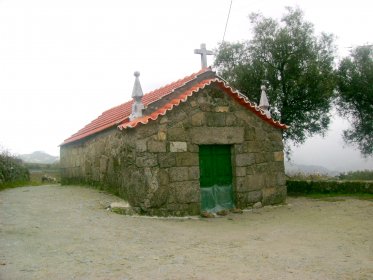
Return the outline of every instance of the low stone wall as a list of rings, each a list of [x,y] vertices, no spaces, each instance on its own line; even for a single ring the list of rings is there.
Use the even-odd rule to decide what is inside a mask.
[[[90,139],[61,147],[62,183],[79,182],[103,187],[111,190],[129,201],[130,205],[139,213],[151,215],[192,215],[200,213],[199,157],[199,145],[214,144],[231,145],[234,199],[237,207],[246,208],[259,201],[264,205],[284,202],[286,196],[282,136],[281,131],[267,124],[217,89],[211,87],[195,94],[186,101],[156,120],[132,129],[121,131],[115,129],[109,130]]]

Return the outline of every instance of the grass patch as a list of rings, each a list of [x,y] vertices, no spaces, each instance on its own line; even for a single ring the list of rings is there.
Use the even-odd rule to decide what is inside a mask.
[[[50,172],[42,172],[44,173],[38,172],[31,172],[30,175],[30,180],[28,181],[18,181],[6,182],[0,185],[0,191],[7,189],[20,187],[31,186],[37,186],[54,184],[56,183],[46,182],[42,182],[42,176],[45,174],[52,177],[59,179],[60,175],[58,171],[54,171]]]
[[[0,186],[0,191],[2,191],[6,189],[21,187],[32,186],[37,186],[41,184],[37,182],[27,181],[17,181],[15,182],[8,182],[1,185]]]

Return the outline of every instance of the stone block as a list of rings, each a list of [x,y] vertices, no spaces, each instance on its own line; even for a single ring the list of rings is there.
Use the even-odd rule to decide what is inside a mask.
[[[99,168],[100,164],[100,156],[95,156],[94,159],[94,166],[95,168]],[[76,165],[77,164],[74,164],[74,168]],[[75,160],[76,162],[76,159]]]
[[[189,176],[188,171],[188,167],[170,167],[169,170],[169,174],[170,182],[176,182],[183,181],[187,181]]]
[[[284,172],[277,172],[276,180],[277,186],[284,186],[286,183],[286,177]]]
[[[256,164],[256,172],[259,173],[264,173],[268,174],[270,171],[270,164],[265,162],[265,163]]]
[[[225,120],[225,114],[223,113],[209,112],[211,113],[206,113],[206,117],[207,125],[210,127],[223,127],[226,125]]]
[[[162,131],[159,131],[157,134],[156,140],[161,141],[165,141],[167,137],[167,136],[166,132]]]
[[[200,171],[199,166],[193,166],[188,168],[188,180],[199,180],[200,176]]]
[[[157,209],[162,206],[166,204],[168,199],[169,193],[169,189],[168,185],[159,185],[157,189],[152,193],[152,196],[150,200],[148,201],[151,203],[149,203],[153,209]]]
[[[146,141],[148,140],[145,139],[140,139],[136,141],[136,151],[139,152],[145,152],[147,149],[147,145]]]
[[[256,174],[252,175],[248,175],[246,176],[247,180],[246,191],[250,191],[259,190],[265,187],[265,175],[261,174]]]
[[[158,174],[158,176],[159,184],[163,186],[167,186],[168,185],[170,181],[169,177],[169,173],[166,169],[160,168]]]
[[[250,120],[248,115],[251,114],[245,110],[246,111],[242,110],[238,110],[240,111],[235,111],[234,113],[237,118],[237,122],[239,123],[243,123],[248,124]]]
[[[246,200],[246,193],[236,192],[235,195],[235,206],[238,208],[243,209],[247,207]]]
[[[199,182],[197,181],[187,181],[183,182],[175,182],[170,184],[170,186],[175,195],[176,201],[179,203],[196,203],[200,201],[200,193]]]
[[[156,122],[149,122],[149,123],[145,125],[141,125],[136,128],[136,133],[137,139],[142,139],[148,137],[157,133],[159,129],[158,123]]]
[[[256,140],[255,139],[255,129],[252,127],[247,126],[245,127],[244,136],[245,140],[250,141]]]
[[[241,154],[237,154],[235,158],[235,162],[236,166],[241,167],[245,166],[249,166],[255,163],[255,155],[251,153],[243,153]]]
[[[212,104],[208,103],[202,103],[204,104],[200,104],[199,107],[201,111],[205,112],[209,112],[213,111],[214,106]]]
[[[177,122],[183,122],[188,119],[188,114],[187,114],[189,107],[186,103],[181,103],[178,110],[170,110],[176,115],[172,117],[172,121]],[[186,107],[187,105],[187,109]],[[171,120],[171,117],[170,118]]]
[[[251,175],[258,174],[257,170],[257,166],[254,164],[246,168],[247,175]]]
[[[198,112],[193,115],[192,114],[191,121],[192,126],[201,126],[205,124],[205,113],[203,112]]]
[[[245,177],[236,177],[235,179],[236,191],[239,192],[247,192],[248,190],[247,182],[247,178]]]
[[[238,165],[235,169],[235,173],[237,177],[241,177],[246,176],[246,167],[238,167]]]
[[[189,203],[187,204],[186,205],[186,212],[187,210],[186,214],[189,215],[199,215],[200,213],[200,203]]]
[[[231,144],[242,143],[244,139],[244,133],[243,128],[239,127],[194,127],[190,129],[190,134],[192,143],[197,144]]]
[[[191,100],[189,103],[192,108],[196,107],[198,104],[196,100]]]
[[[176,166],[176,158],[175,154],[171,153],[158,153],[158,160],[160,167],[164,168],[169,167]]]
[[[262,163],[266,161],[264,153],[256,153],[255,156],[255,163],[260,164],[258,163]]]
[[[219,112],[220,113],[225,112],[229,112],[229,106],[216,106],[215,108],[215,112]]]
[[[228,113],[230,114],[226,114],[226,125],[229,126],[236,126],[237,124],[237,120],[236,116],[232,113]]]
[[[125,215],[133,215],[134,213],[134,212],[132,208],[128,203],[129,202],[122,201],[124,202],[112,202],[109,207],[112,212]]]
[[[187,150],[187,143],[185,142],[170,142],[170,152],[186,152]]]
[[[262,199],[262,191],[260,190],[258,191],[251,191],[247,193],[247,198],[246,203],[250,205],[254,204],[261,201]]]
[[[159,119],[160,124],[167,124],[169,121],[167,116],[161,116]]]
[[[262,199],[262,192],[260,189],[259,191],[241,192],[237,192],[236,195],[236,207],[241,208],[246,208],[252,206],[256,203],[261,201]]]
[[[105,173],[107,172],[108,164],[108,160],[109,158],[107,156],[103,155],[100,158],[100,173]]]
[[[147,148],[149,152],[153,153],[166,152],[166,142],[164,141],[159,141],[149,140],[147,143]]]
[[[263,207],[261,202],[259,201],[257,202],[253,205],[254,210],[255,209],[258,209]]]
[[[267,139],[267,135],[266,135],[265,131],[262,130],[264,129],[256,127],[255,130],[255,135],[257,140],[262,141],[266,140]]]
[[[268,149],[266,149],[270,146],[268,145],[265,150],[266,150],[266,153],[264,154],[265,158],[265,161],[268,162],[273,162],[273,154],[272,152],[268,152]]]
[[[181,127],[171,127],[173,128],[169,128],[167,132],[167,139],[170,141],[185,141],[187,138],[187,134],[185,128]]]
[[[147,152],[144,156],[138,157],[136,159],[136,165],[139,167],[150,167],[157,166],[158,164],[158,162],[156,154],[148,153]]]
[[[158,190],[160,186],[159,183],[158,176],[159,168],[154,168],[146,167],[145,166],[143,175],[145,179],[145,186],[143,196],[139,199],[141,199],[140,207],[144,210],[148,208],[153,207],[157,205],[159,205],[159,203],[154,200],[154,195]]]
[[[282,144],[282,135],[280,131],[279,132],[275,131],[273,132],[268,135],[268,139],[272,140],[273,141],[281,142]]]
[[[208,102],[207,97],[207,96],[201,94],[201,96],[199,93],[197,100],[199,104],[203,104]]]
[[[284,173],[284,162],[272,162],[272,171],[277,172],[275,171],[280,172]]]
[[[254,153],[261,152],[262,150],[262,146],[260,142],[256,141],[248,141],[247,144],[247,151],[250,152]]]
[[[284,148],[284,146],[281,140],[280,142],[278,141],[270,141],[271,144],[270,149],[271,147],[270,151],[274,152],[278,151],[282,151]]]
[[[285,202],[286,198],[287,191],[286,190],[286,186],[281,186],[283,187],[278,187],[266,188],[262,190],[263,196],[263,197],[262,201],[263,205],[268,205],[277,204]]]
[[[271,187],[272,185],[272,187],[277,185],[277,175],[275,173],[269,172],[265,174],[265,178],[266,184],[267,187]]]
[[[234,147],[235,153],[238,154],[247,153],[247,147],[246,143],[242,143],[244,144],[235,144]]]
[[[284,161],[284,155],[283,151],[276,151],[278,152],[274,152],[273,155],[275,161]]]
[[[199,158],[198,153],[194,153],[184,152],[182,153],[175,153],[176,157],[176,165],[179,166],[199,166]]]
[[[198,153],[199,151],[199,145],[193,144],[188,143],[188,151],[191,152]]]
[[[139,207],[143,200],[146,195],[147,188],[146,187],[145,177],[143,171],[137,168],[131,168],[123,170],[123,185],[125,186],[127,194],[128,194],[128,200],[131,206],[138,207]]]

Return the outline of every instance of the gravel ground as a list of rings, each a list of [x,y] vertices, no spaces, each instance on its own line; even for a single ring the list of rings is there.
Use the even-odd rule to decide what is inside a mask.
[[[138,217],[118,215],[104,209],[110,203],[121,199],[96,190],[74,186],[40,186],[10,189],[0,192],[0,279],[276,279],[373,279],[373,202],[348,198],[332,202],[302,198],[288,198],[288,205],[268,207],[213,219],[202,219],[195,217],[187,219]]]

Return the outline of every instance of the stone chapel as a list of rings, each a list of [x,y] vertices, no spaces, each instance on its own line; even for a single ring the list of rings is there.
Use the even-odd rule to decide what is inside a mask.
[[[148,215],[197,215],[203,211],[214,212],[224,209],[249,207],[258,201],[265,205],[283,203],[286,197],[282,131],[288,127],[272,119],[270,115],[264,86],[262,86],[261,101],[259,106],[253,103],[245,96],[231,87],[210,68],[205,67],[198,72],[153,91],[143,95],[139,79],[139,73],[135,71],[135,81],[132,96],[132,100],[103,112],[99,117],[65,140],[60,147],[61,175],[62,184],[88,184],[109,190],[126,199],[136,213]]]

